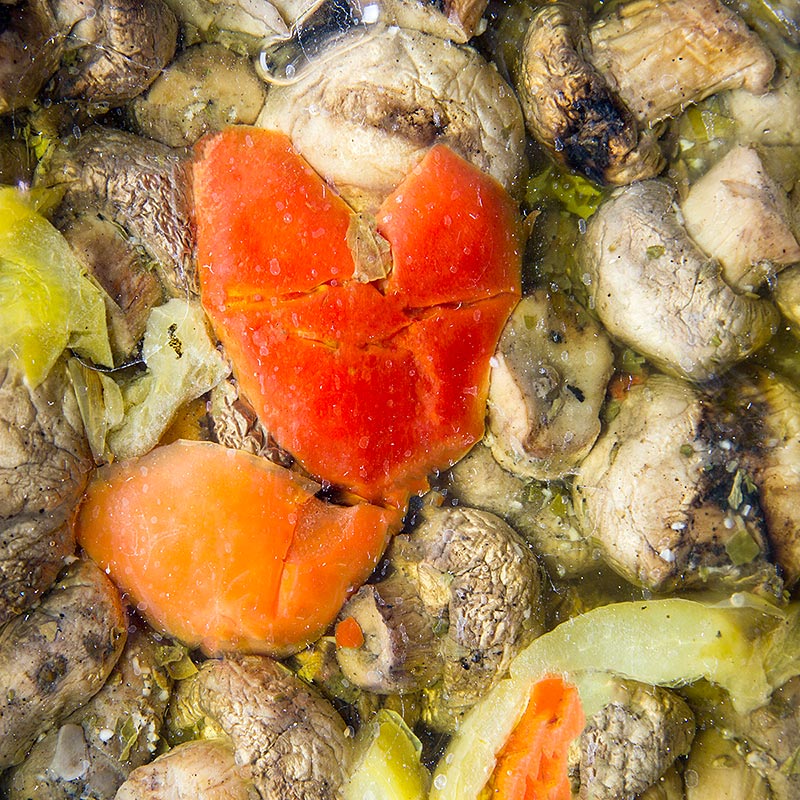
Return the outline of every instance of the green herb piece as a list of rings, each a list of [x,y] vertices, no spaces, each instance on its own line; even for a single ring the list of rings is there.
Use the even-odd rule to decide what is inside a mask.
[[[603,191],[585,177],[573,174],[551,165],[544,171],[529,179],[526,189],[526,200],[529,206],[534,207],[548,200],[555,200],[561,203],[567,211],[586,220],[594,214],[603,199]]]
[[[761,550],[758,544],[746,529],[742,525],[728,541],[725,546],[726,552],[731,562],[735,566],[741,566],[751,562],[760,554]]]

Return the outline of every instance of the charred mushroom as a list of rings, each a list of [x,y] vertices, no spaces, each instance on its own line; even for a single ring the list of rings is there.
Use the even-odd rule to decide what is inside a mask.
[[[64,572],[36,609],[7,623],[0,631],[0,673],[5,690],[0,697],[0,770],[21,763],[34,741],[50,727],[56,725],[100,690],[117,661],[126,640],[127,621],[118,592],[102,570],[87,560],[76,560]]]
[[[29,387],[14,361],[4,360],[0,365],[0,624],[30,608],[51,584],[76,548],[70,521],[93,464],[76,398],[63,360],[59,361],[44,381],[35,390]]]
[[[525,173],[524,130],[520,109],[511,89],[475,51],[423,33],[393,27],[337,39],[335,45],[298,72],[290,84],[271,87],[257,124],[286,132],[313,168],[334,185],[357,210],[373,210],[400,183],[433,143],[442,142],[492,176],[513,193],[520,191]]]
[[[638,0],[619,4],[589,27],[575,8],[562,3],[547,4],[531,17],[516,80],[529,131],[557,160],[597,181],[618,185],[653,177],[661,171],[665,163],[657,141],[656,123],[681,111],[685,106],[724,89],[744,87],[751,92],[764,93],[775,68],[773,56],[741,19],[717,0]]]
[[[532,18],[525,39],[516,82],[527,126],[533,136],[546,147],[552,156],[568,167],[580,170],[590,178],[601,183],[624,184],[654,176],[662,170],[665,163],[653,131],[639,129],[632,113],[610,88],[605,79],[590,63],[588,53],[590,46],[584,22],[575,8],[561,3],[544,5]]]
[[[588,314],[560,294],[552,296],[546,291],[540,290],[523,299],[516,307],[501,337],[492,366],[488,399],[488,437],[494,456],[504,468],[518,475],[543,480],[560,478],[569,473],[589,451],[600,431],[599,413],[611,375],[613,356],[610,343],[600,327]]]
[[[800,532],[795,523],[800,485],[800,392],[785,380],[774,374],[760,370],[733,382],[729,389],[728,407],[745,408],[753,438],[745,462],[758,489],[760,503],[766,523],[768,537],[776,562],[780,565],[784,581],[788,588],[794,587],[800,577]]]
[[[693,381],[705,381],[719,375],[766,343],[772,335],[778,312],[769,302],[734,291],[724,280],[719,265],[704,254],[686,233],[674,206],[674,191],[662,181],[644,181],[619,190],[590,220],[584,242],[583,261],[589,283],[591,303],[609,333],[653,361],[664,370]]]
[[[777,596],[782,589],[774,567],[767,559],[769,549],[755,485],[742,456],[742,442],[732,439],[726,426],[717,424],[712,406],[687,385],[664,375],[653,375],[645,383],[630,389],[620,406],[620,410],[580,467],[574,486],[574,503],[586,536],[596,540],[606,559],[628,580],[658,592],[716,581],[731,584],[750,579],[756,587]]]
[[[383,692],[424,688],[423,716],[432,727],[451,732],[471,705],[501,677],[514,655],[532,638],[541,632],[538,567],[532,552],[511,528],[492,514],[465,508],[427,508],[422,524],[412,533],[396,536],[388,552],[390,566],[396,572],[385,587],[380,583],[362,588],[345,606],[341,616],[354,616],[368,635],[362,648],[341,648],[337,654],[345,676],[356,685]]]
[[[170,294],[183,297],[194,291],[193,247],[194,235],[189,170],[186,154],[156,142],[114,129],[94,127],[69,144],[57,147],[46,165],[40,164],[36,178],[37,185],[62,188],[66,191],[56,222],[62,227],[75,215],[89,211],[101,214],[119,225],[143,244],[155,261],[163,283]]]

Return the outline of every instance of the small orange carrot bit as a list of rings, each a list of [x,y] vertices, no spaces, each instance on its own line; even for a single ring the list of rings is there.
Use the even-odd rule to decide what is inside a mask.
[[[585,719],[576,686],[566,683],[560,676],[551,676],[541,680],[534,685],[524,714],[498,755],[496,767],[490,783],[490,796],[499,800],[570,800],[571,793],[567,770],[567,755],[571,743],[584,727]]]
[[[364,635],[361,627],[354,617],[346,617],[337,624],[335,630],[335,640],[338,647],[347,648],[360,648],[364,643]]]

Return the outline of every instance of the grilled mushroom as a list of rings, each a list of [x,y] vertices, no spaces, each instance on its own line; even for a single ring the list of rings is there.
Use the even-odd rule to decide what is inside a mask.
[[[62,187],[65,192],[57,223],[62,226],[74,215],[88,211],[98,212],[119,225],[143,244],[154,259],[168,293],[183,297],[194,291],[193,249],[194,235],[188,162],[185,153],[129,133],[109,128],[93,127],[69,144],[56,148],[51,158],[37,170],[37,185]]]
[[[352,757],[352,741],[346,737],[346,724],[329,703],[286,668],[266,657],[244,656],[206,661],[195,676],[178,684],[173,724],[188,728],[207,716],[215,727],[229,737],[234,746],[236,763],[243,769],[262,798],[297,796],[314,800],[333,800],[344,782]]]
[[[119,657],[126,639],[127,621],[118,592],[102,570],[87,560],[77,560],[67,568],[36,609],[7,623],[0,631],[0,681],[5,689],[0,696],[0,770],[20,763],[36,739],[50,727],[56,725],[100,690]]]
[[[341,616],[354,616],[368,635],[362,648],[342,648],[336,653],[345,676],[356,685],[383,693],[423,689],[423,717],[434,728],[451,732],[472,704],[502,676],[514,654],[541,630],[539,599],[540,580],[536,560],[519,536],[499,518],[485,512],[459,508],[426,509],[423,522],[413,533],[395,537],[387,554],[394,574],[387,582],[364,587],[345,605]]]
[[[488,432],[493,454],[504,468],[518,475],[543,480],[560,478],[570,472],[588,452],[600,431],[599,413],[611,374],[613,357],[610,343],[600,327],[588,314],[560,294],[551,297],[547,291],[540,290],[526,297],[517,305],[501,337],[492,366],[488,399]]]
[[[58,362],[44,381],[34,390],[28,386],[14,361],[0,361],[0,531],[0,625],[31,607],[50,586],[76,548],[70,521],[92,465],[92,459],[75,395],[63,360]]]
[[[724,157],[693,185],[681,206],[687,232],[702,249],[720,262],[726,283],[740,291],[755,291],[764,281],[773,277],[786,266],[800,261],[800,247],[791,228],[789,200],[782,188],[768,175],[756,150],[748,147],[734,147]]]
[[[714,418],[713,404],[706,403],[691,387],[673,378],[654,374],[644,383],[629,390],[618,413],[582,464],[574,485],[574,501],[585,535],[595,540],[610,564],[629,580],[658,592],[716,581],[736,583],[750,577],[758,587],[774,595],[782,590],[773,565],[766,559],[769,549],[753,476],[748,470],[743,443]]]
[[[734,291],[723,279],[718,263],[709,259],[687,235],[674,206],[674,192],[667,183],[656,180],[640,182],[618,191],[590,220],[583,244],[583,263],[588,277],[591,303],[610,334],[644,355],[666,371],[693,381],[705,381],[721,374],[767,342],[772,335],[778,314],[769,302]]]
[[[112,798],[131,770],[151,760],[158,744],[160,730],[170,695],[171,682],[165,667],[158,662],[158,644],[145,630],[135,629],[128,639],[119,660],[102,689],[90,700],[36,742],[23,763],[4,774],[5,796],[8,800],[24,800],[35,797],[39,800],[69,800],[81,797]]]
[[[59,30],[65,38],[65,62],[54,76],[48,92],[54,99],[79,100],[86,103],[120,106],[147,89],[174,55],[178,31],[177,19],[162,0],[58,0],[53,6]]]
[[[512,90],[475,51],[420,32],[391,27],[377,31],[358,32],[336,40],[335,44],[298,71],[290,84],[271,87],[257,124],[284,131],[315,170],[332,183],[357,210],[373,210],[398,185],[434,142],[444,143],[491,175],[513,193],[521,189],[525,176],[524,129],[521,113]]]
[[[588,54],[590,45],[584,22],[575,8],[562,3],[544,5],[532,18],[524,42],[516,82],[527,126],[534,137],[547,148],[552,156],[569,167],[579,170],[595,181],[617,185],[652,177],[661,171],[665,163],[654,134],[646,129],[640,130],[632,113],[614,93],[601,73],[591,65]]]

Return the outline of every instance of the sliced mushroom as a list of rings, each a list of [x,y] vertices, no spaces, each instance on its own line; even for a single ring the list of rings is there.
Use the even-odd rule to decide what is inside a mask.
[[[345,647],[336,653],[343,671],[351,682],[380,691],[424,688],[422,716],[433,728],[451,732],[468,709],[504,674],[512,658],[530,639],[542,632],[539,597],[540,579],[536,559],[518,535],[498,517],[488,513],[461,507],[436,509],[431,507],[425,510],[423,522],[413,533],[396,536],[388,552],[390,567],[396,571],[384,593],[380,583],[369,589],[377,599],[364,606],[346,606],[342,613],[360,619],[363,612],[366,634],[376,630],[368,616],[380,613],[380,637],[367,638],[361,652]],[[377,652],[376,645],[381,642],[392,644],[391,654]],[[385,666],[392,668],[383,675],[378,670]]]
[[[79,100],[83,102],[119,106],[141,93],[151,84],[174,55],[178,31],[177,20],[163,0],[57,0],[53,5],[59,29],[66,37],[64,63],[54,76],[48,92],[55,99]]]
[[[258,77],[250,60],[216,44],[200,44],[185,50],[163,71],[145,94],[136,98],[130,105],[130,114],[135,129],[141,134],[172,147],[191,146],[206,133],[216,131],[229,124],[253,124],[263,106],[265,87]]]
[[[611,12],[594,23],[590,31],[592,64],[611,82],[619,96],[640,122],[651,124],[678,113],[690,104],[727,89],[742,88],[757,95],[766,92],[775,68],[775,60],[768,49],[737,15],[717,0],[635,0],[615,6]]]
[[[552,575],[561,578],[577,575],[598,568],[596,549],[583,535],[573,512],[569,490],[554,482],[540,484],[528,481],[503,469],[497,462],[488,446],[479,443],[450,470],[448,485],[448,493],[465,505],[499,515],[526,539]]]
[[[591,303],[609,333],[644,355],[664,370],[693,381],[705,381],[721,374],[766,343],[772,335],[778,318],[776,310],[768,301],[735,292],[723,279],[719,265],[702,253],[681,224],[674,203],[674,191],[664,181],[643,181],[620,190],[590,219],[582,249],[583,263],[589,283]]]
[[[39,800],[68,800],[81,797],[112,798],[131,770],[150,761],[156,752],[160,730],[170,695],[170,677],[158,658],[158,646],[148,633],[138,628],[129,636],[120,658],[105,684],[93,698],[36,742],[23,763],[4,774],[5,796],[8,800],[24,800],[35,796]]]
[[[63,360],[58,362],[44,381],[35,390],[29,388],[15,362],[0,361],[0,624],[30,608],[54,581],[68,558],[75,552],[75,541],[70,522],[92,466],[92,459],[74,392]]]
[[[521,190],[526,170],[522,116],[513,91],[475,51],[423,33],[391,27],[385,30],[360,32],[336,40],[336,44],[298,71],[290,84],[271,87],[257,123],[261,126],[281,130],[289,135],[298,151],[359,210],[373,210],[406,176],[433,143],[442,142],[492,176],[513,193]]]
[[[579,741],[580,753],[580,800],[619,800],[640,795],[658,780],[677,758],[689,752],[695,733],[694,715],[685,701],[669,690],[630,681],[617,681],[614,688],[615,698],[589,719]]]
[[[77,560],[65,570],[37,608],[8,622],[0,631],[0,683],[5,689],[0,695],[0,770],[21,763],[36,739],[49,728],[56,725],[100,690],[117,661],[125,643],[127,622],[118,592],[102,570],[87,560]]]
[[[3,3],[0,7],[0,115],[28,106],[57,68],[63,51],[63,38],[58,35],[59,29],[50,3],[45,0],[30,0],[26,2]]]
[[[108,128],[94,127],[69,144],[57,147],[48,163],[40,165],[36,178],[37,185],[60,187],[66,191],[60,211],[62,225],[75,214],[89,210],[100,213],[124,228],[130,236],[136,237],[150,253],[158,266],[163,283],[170,293],[184,297],[195,289],[193,259],[194,235],[189,168],[186,153],[129,133]]]
[[[233,746],[227,738],[186,742],[172,749],[152,762],[134,770],[120,787],[115,796],[115,800],[255,800],[259,798],[245,768],[237,765]]]
[[[720,262],[726,283],[740,291],[755,291],[764,281],[773,277],[786,266],[800,261],[800,246],[791,229],[789,200],[782,188],[768,175],[756,150],[748,147],[734,147],[725,156],[691,187],[681,206],[687,232],[702,249]]]
[[[340,617],[355,619],[364,635],[364,643],[358,647],[341,647],[337,649],[337,660],[346,679],[362,689],[379,694],[405,694],[421,690],[433,682],[442,670],[442,657],[439,652],[439,639],[436,634],[437,620],[431,616],[418,592],[418,588],[405,574],[397,572],[379,583],[363,585],[348,601],[342,609]]]
[[[560,478],[571,472],[591,448],[600,431],[599,415],[613,367],[613,355],[610,342],[600,327],[587,313],[560,294],[552,296],[544,289],[526,297],[517,305],[501,337],[492,366],[488,399],[488,438],[494,455],[501,466],[517,475],[544,480]]]
[[[595,181],[619,185],[655,176],[663,169],[665,163],[654,134],[646,129],[640,130],[631,112],[610,88],[602,74],[593,67],[589,60],[590,45],[584,21],[575,8],[562,3],[551,3],[534,13],[528,28],[516,77],[516,84],[528,128],[534,137],[547,148],[552,156],[570,168],[579,170]]]
[[[777,597],[782,588],[774,567],[767,559],[769,549],[753,476],[748,471],[743,443],[713,416],[713,404],[704,401],[691,387],[673,378],[654,374],[643,384],[630,388],[617,414],[581,466],[574,485],[574,503],[586,536],[594,538],[608,560],[626,579],[655,591],[668,591],[680,587],[718,583],[734,585],[749,581],[762,591]]]
[[[210,717],[233,742],[237,764],[250,772],[250,777],[261,798],[303,797],[312,800],[334,800],[344,782],[352,757],[352,741],[346,737],[346,725],[331,705],[285,667],[266,657],[245,656],[205,662],[196,676],[178,684],[176,709],[180,727],[187,727],[204,716]]]

